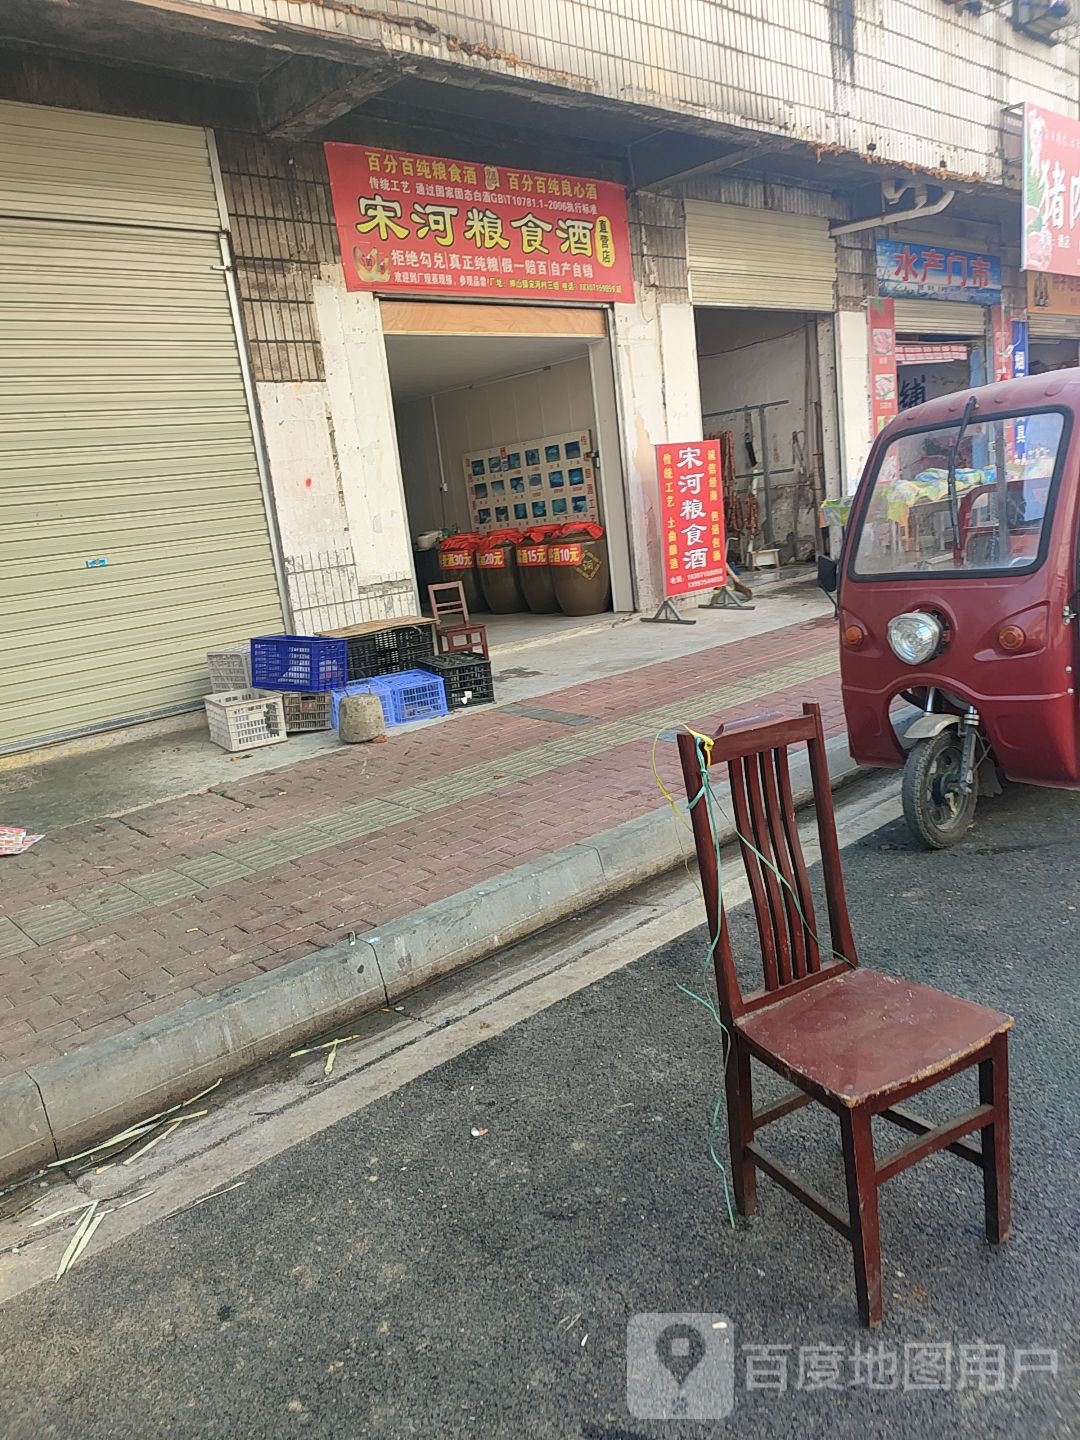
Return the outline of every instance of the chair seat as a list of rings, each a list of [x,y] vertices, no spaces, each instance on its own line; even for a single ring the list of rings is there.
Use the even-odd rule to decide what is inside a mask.
[[[753,1050],[765,1051],[798,1076],[850,1106],[887,1095],[910,1081],[927,1081],[1013,1026],[1011,1016],[914,982],[859,968],[819,983],[736,1019],[735,1024]]]

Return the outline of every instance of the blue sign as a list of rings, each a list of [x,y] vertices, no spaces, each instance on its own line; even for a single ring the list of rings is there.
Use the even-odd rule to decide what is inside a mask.
[[[989,306],[1001,304],[1001,263],[998,257],[954,249],[944,244],[939,246],[900,241],[877,240],[876,269],[879,294],[887,297],[968,302]]]
[[[1028,375],[1028,325],[1026,321],[1011,321],[1011,368],[1014,378]],[[1015,421],[1014,446],[1017,459],[1023,459],[1026,454],[1028,421],[1026,417]]]

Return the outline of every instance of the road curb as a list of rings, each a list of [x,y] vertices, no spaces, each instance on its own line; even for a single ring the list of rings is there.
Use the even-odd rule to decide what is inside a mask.
[[[364,934],[359,934],[255,978],[0,1081],[0,1184],[15,1180],[225,1076],[231,1076],[345,1022],[393,1002],[412,991],[677,866],[689,849],[689,837],[665,806]],[[826,744],[834,789],[860,773],[841,735]],[[792,766],[792,783],[797,805],[811,798],[806,756],[798,756]],[[734,837],[731,825],[723,825],[722,839]]]

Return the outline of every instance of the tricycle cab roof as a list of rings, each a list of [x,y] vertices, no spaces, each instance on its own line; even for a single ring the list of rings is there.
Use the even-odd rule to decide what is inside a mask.
[[[883,428],[874,447],[875,452],[899,434],[940,425],[955,424],[962,416],[971,397],[975,397],[977,409],[973,418],[984,420],[1011,413],[1045,409],[1065,409],[1075,414],[1080,412],[1080,367],[1021,377],[960,391],[932,399],[902,412]],[[869,463],[863,476],[872,469]]]

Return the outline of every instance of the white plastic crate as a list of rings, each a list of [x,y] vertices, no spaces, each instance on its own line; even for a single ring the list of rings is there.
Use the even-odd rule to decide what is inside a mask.
[[[252,682],[250,643],[245,642],[234,646],[217,649],[207,652],[207,660],[211,693],[216,694],[251,688]]]
[[[266,691],[247,689],[214,694],[205,697],[204,702],[211,740],[225,750],[232,752],[247,750],[286,741],[287,735],[281,694]]]

